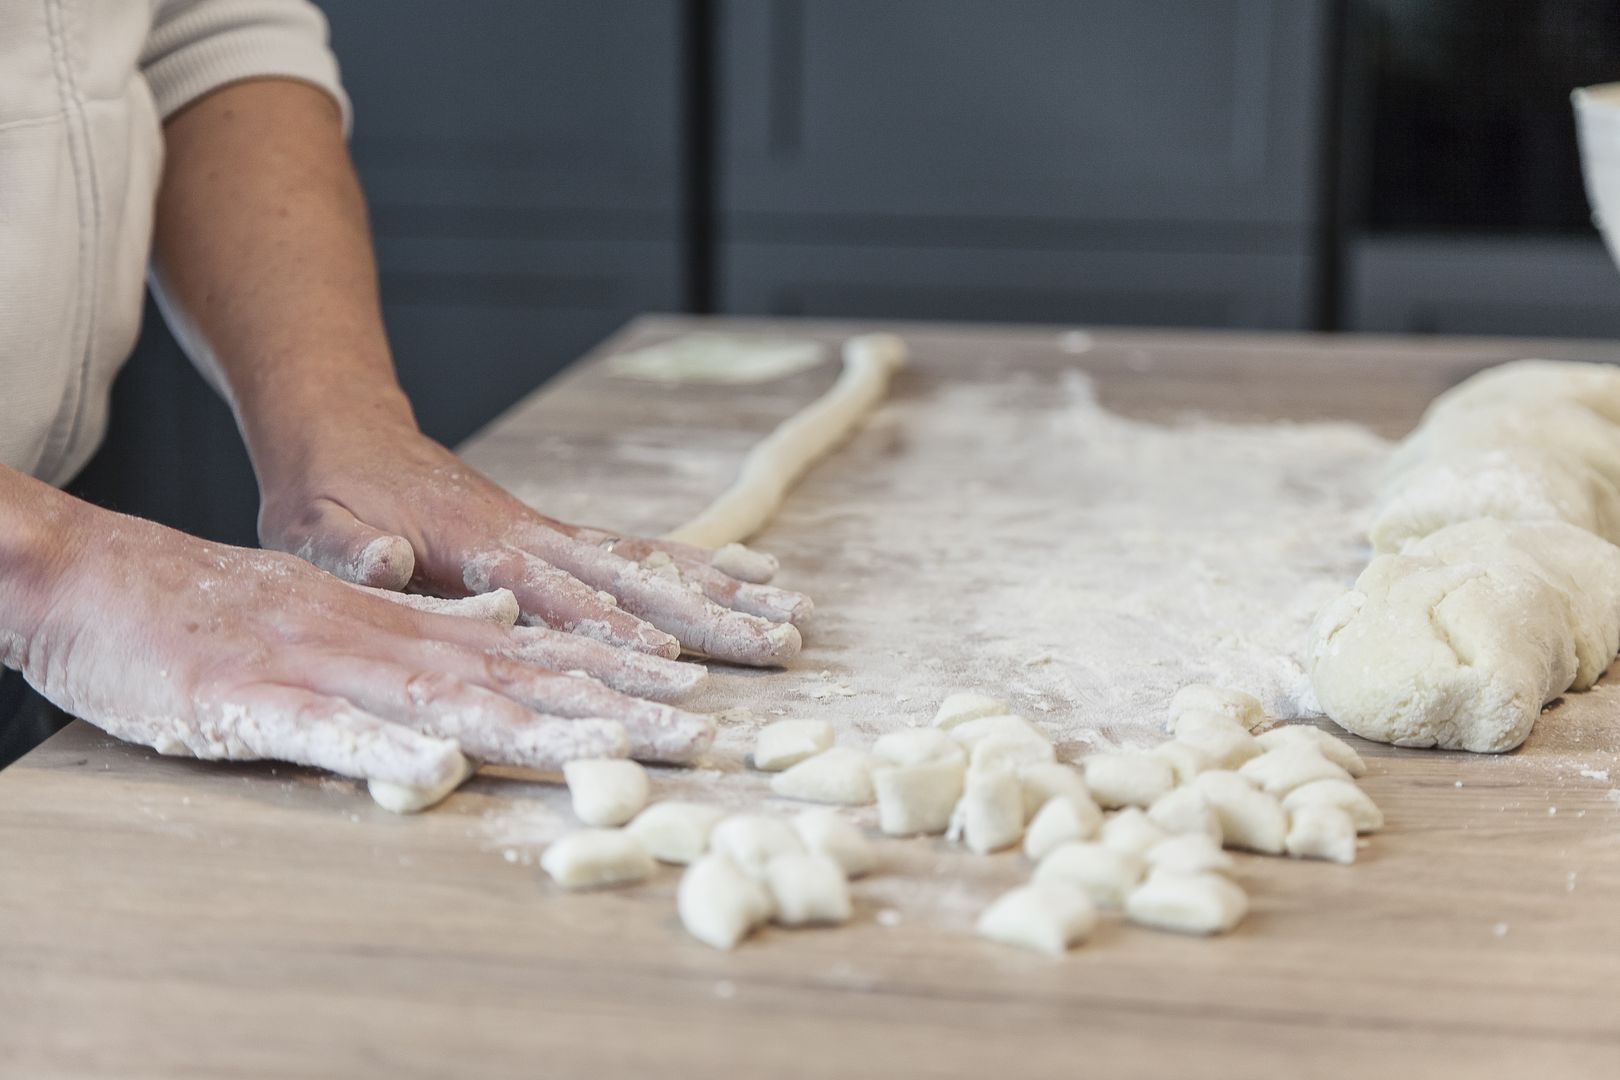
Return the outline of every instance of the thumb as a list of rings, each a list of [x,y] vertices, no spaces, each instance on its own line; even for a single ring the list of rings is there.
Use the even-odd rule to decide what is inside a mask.
[[[312,504],[301,518],[275,536],[262,538],[265,545],[297,555],[319,568],[354,584],[392,590],[402,589],[411,579],[416,564],[411,545],[404,538],[375,529],[361,521],[340,504],[322,499]]]

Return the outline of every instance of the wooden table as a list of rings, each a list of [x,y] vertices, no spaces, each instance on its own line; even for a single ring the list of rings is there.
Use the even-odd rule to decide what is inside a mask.
[[[1241,876],[1256,900],[1250,919],[1229,938],[1195,941],[1108,924],[1093,942],[1059,962],[861,911],[849,929],[765,933],[734,953],[716,953],[683,937],[672,913],[673,871],[643,889],[563,896],[489,842],[481,822],[538,785],[483,776],[434,813],[400,819],[372,806],[349,783],[277,765],[218,767],[159,757],[75,724],[0,777],[0,1076],[938,1076],[1423,1077],[1620,1076],[1620,795],[1620,702],[1608,686],[1555,708],[1520,752],[1502,759],[1367,747],[1374,769],[1364,782],[1391,822],[1357,866],[1304,872],[1286,860],[1245,859]],[[1085,360],[1110,408],[1151,419],[1196,404],[1231,418],[1349,418],[1396,436],[1435,392],[1489,361],[1527,355],[1620,359],[1617,344],[1130,333],[1096,332]],[[466,448],[473,461],[517,488],[541,471],[556,489],[585,485],[626,499],[622,528],[666,526],[707,497],[703,470],[671,473],[667,459],[605,475],[592,461],[623,432],[726,462],[820,387],[818,374],[728,392],[724,410],[705,409],[705,394],[610,380],[589,362],[516,408]],[[1072,341],[1053,329],[907,327],[915,361],[894,392],[903,397],[942,380],[1056,371]],[[812,536],[771,538],[810,593],[831,589],[837,566]],[[799,666],[814,669],[834,650],[847,660],[857,629],[831,622]],[[639,321],[601,352],[694,327],[690,319]],[[850,475],[835,458],[796,497],[832,500]],[[1012,854],[982,860],[985,887],[1004,887],[1028,872]],[[837,339],[855,326],[796,323],[791,331]],[[746,699],[748,679],[728,676],[725,692]],[[896,604],[918,582],[892,582]]]

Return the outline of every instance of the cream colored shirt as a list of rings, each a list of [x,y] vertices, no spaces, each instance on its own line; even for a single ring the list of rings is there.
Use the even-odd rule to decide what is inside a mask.
[[[155,199],[163,160],[162,119],[213,89],[249,77],[280,76],[304,80],[326,89],[347,109],[321,14],[304,0],[0,0],[0,463],[62,485],[84,465],[104,434],[110,383],[133,347],[139,329]]]

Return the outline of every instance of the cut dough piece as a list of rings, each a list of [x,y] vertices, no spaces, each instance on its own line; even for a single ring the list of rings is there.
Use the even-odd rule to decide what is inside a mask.
[[[1325,859],[1348,865],[1354,863],[1357,849],[1357,829],[1349,813],[1340,807],[1329,805],[1307,805],[1290,812],[1286,846],[1287,853],[1292,857]]]
[[[693,520],[668,534],[668,539],[709,548],[745,540],[768,522],[789,490],[811,466],[851,434],[864,416],[882,400],[892,374],[904,364],[906,352],[902,339],[889,334],[870,334],[848,339],[843,347],[844,369],[836,383],[823,396],[781,424],[747,453],[734,483]]]
[[[947,697],[939,707],[933,720],[933,727],[948,730],[968,721],[990,716],[1008,715],[1010,711],[1006,702],[990,696],[975,692],[958,692]]]
[[[1144,811],[1136,807],[1131,807],[1114,814],[1103,823],[1099,833],[1099,840],[1106,846],[1116,850],[1140,856],[1156,845],[1167,839],[1168,834],[1150,820]]]
[[[752,760],[755,768],[764,771],[781,771],[831,748],[834,742],[833,726],[825,720],[780,720],[765,726],[757,735]]]
[[[1208,872],[1229,873],[1235,868],[1234,860],[1221,847],[1219,841],[1198,833],[1188,833],[1171,837],[1147,851],[1145,859],[1152,871],[1195,875]]]
[[[677,891],[677,911],[683,925],[690,935],[714,948],[728,951],[771,916],[772,902],[766,890],[722,855],[711,853],[689,866],[683,875]]]
[[[1108,908],[1119,908],[1126,896],[1141,879],[1146,864],[1139,855],[1115,850],[1097,842],[1072,842],[1063,844],[1051,851],[1036,868],[1032,879],[1035,884],[1067,884],[1082,889],[1096,906]]]
[[[1043,736],[1001,734],[987,737],[973,744],[970,762],[974,768],[985,768],[993,766],[1005,766],[1016,770],[1028,765],[1054,761],[1055,753],[1052,744]]]
[[[442,783],[430,788],[419,788],[376,780],[368,781],[368,791],[375,803],[385,809],[398,814],[417,813],[436,805],[447,797],[476,773],[477,764],[470,759],[462,757],[456,771]]]
[[[1368,771],[1365,762],[1356,750],[1343,740],[1309,724],[1299,723],[1276,728],[1257,737],[1263,749],[1272,750],[1292,746],[1304,746],[1313,747],[1326,758],[1339,766],[1355,779],[1362,776]]]
[[[961,794],[966,765],[964,748],[940,730],[912,729],[881,736],[873,746],[873,777],[883,830],[892,835],[944,832],[948,824],[950,813]]]
[[[778,380],[809,369],[822,362],[823,346],[817,341],[796,338],[700,332],[680,335],[671,339],[609,356],[604,365],[609,375],[672,384],[694,383],[747,384]]]
[[[1089,839],[1096,835],[1102,814],[1089,799],[1080,805],[1070,796],[1056,796],[1045,803],[1029,824],[1024,836],[1023,851],[1029,859],[1038,862],[1062,843]]]
[[[805,848],[795,828],[786,820],[771,815],[745,813],[729,816],[715,825],[710,834],[710,847],[713,852],[725,856],[742,872],[757,881],[763,881],[768,862],[778,855],[804,852]]]
[[[1023,794],[1026,821],[1032,820],[1048,799],[1060,796],[1070,797],[1084,814],[1095,813],[1096,821],[1100,826],[1101,814],[1084,783],[1079,771],[1070,765],[1054,762],[1041,762],[1020,767],[1018,774]]]
[[[1288,794],[1283,801],[1283,808],[1291,815],[1312,806],[1332,806],[1343,810],[1349,814],[1359,834],[1375,832],[1383,827],[1384,819],[1382,812],[1368,795],[1353,783],[1341,780],[1322,780],[1301,786]]]
[[[1083,762],[1085,784],[1098,805],[1106,809],[1112,809],[1129,806],[1146,807],[1175,787],[1175,775],[1170,765],[1160,758],[1141,752],[1096,753],[1087,757]]]
[[[1213,769],[1235,769],[1264,752],[1257,739],[1239,724],[1214,714],[1198,713],[1184,715],[1181,721],[1187,721],[1194,715],[1203,718],[1185,727],[1174,741],[1190,746],[1204,754]]]
[[[1162,872],[1153,874],[1129,895],[1125,904],[1126,916],[1130,921],[1153,928],[1200,935],[1224,933],[1236,927],[1248,910],[1247,896],[1240,887],[1222,875],[1214,873],[1183,874]]]
[[[964,792],[952,816],[949,832],[950,838],[962,840],[971,851],[982,856],[1016,844],[1022,835],[1024,823],[1022,792],[1013,770],[1003,767],[993,767],[981,770],[970,770],[966,775]]]
[[[634,837],[622,829],[586,829],[569,834],[549,846],[541,857],[541,866],[557,885],[570,889],[583,889],[614,886],[639,882],[651,876],[656,867],[653,859]]]
[[[1050,741],[1041,731],[1022,717],[1004,714],[963,721],[949,729],[949,735],[970,752],[980,742],[991,737],[1003,737],[1041,741]]]
[[[853,879],[871,872],[876,865],[876,856],[863,833],[836,810],[829,808],[805,810],[794,819],[793,826],[807,851],[828,856],[838,863],[846,877]]]
[[[500,588],[462,598],[442,598],[363,586],[354,586],[369,594],[423,612],[458,616],[508,627],[515,625],[521,613],[515,594],[510,589]]]
[[[1209,802],[1220,820],[1223,846],[1274,855],[1283,853],[1287,826],[1286,814],[1277,799],[1259,790],[1245,778],[1234,772],[1215,770],[1198,775],[1193,785]]]
[[[766,880],[775,908],[774,920],[785,926],[838,925],[848,921],[852,911],[849,887],[840,864],[830,856],[816,853],[780,855],[767,865]]]
[[[1217,766],[1207,751],[1195,745],[1174,738],[1155,747],[1149,752],[1153,756],[1162,760],[1170,766],[1177,784],[1187,784],[1200,772]]]
[[[1249,694],[1237,690],[1201,684],[1183,686],[1173,697],[1171,703],[1172,720],[1192,711],[1213,712],[1226,716],[1251,732],[1265,725],[1266,718],[1261,701]]]
[[[638,814],[646,805],[649,794],[649,781],[645,768],[633,761],[618,759],[582,759],[564,763],[563,771],[576,817],[588,826],[607,827],[622,825]]]
[[[1023,886],[1004,894],[983,912],[977,924],[977,932],[985,939],[1061,957],[1073,946],[1082,942],[1094,929],[1097,919],[1095,909],[1083,891],[1068,885],[1049,883]]]
[[[1244,764],[1238,771],[1239,775],[1248,779],[1268,794],[1280,799],[1295,788],[1314,781],[1329,779],[1350,780],[1350,775],[1346,770],[1330,761],[1313,745],[1296,745],[1272,749]]]
[[[1173,835],[1194,834],[1206,836],[1218,846],[1223,840],[1223,832],[1218,814],[1205,795],[1194,787],[1181,787],[1170,792],[1154,802],[1148,811],[1148,819],[1166,833]]]
[[[1620,542],[1620,488],[1578,457],[1556,450],[1526,446],[1509,446],[1498,449],[1466,450],[1437,454],[1396,477],[1387,487],[1375,509],[1368,535],[1376,553],[1400,552],[1413,542],[1453,524],[1484,518],[1511,521],[1564,521],[1613,542]]]
[[[1579,691],[1592,687],[1612,663],[1620,646],[1620,548],[1576,526],[1563,522],[1507,522],[1476,520],[1446,528],[1411,545],[1409,555],[1434,557],[1448,564],[1510,564],[1539,575],[1568,599],[1577,670],[1570,688]]]
[[[867,805],[875,800],[870,758],[866,753],[847,747],[835,747],[802,761],[776,776],[771,783],[772,791],[779,796],[806,801],[848,805]]]
[[[721,807],[682,801],[663,801],[649,806],[633,819],[626,829],[653,858],[661,862],[683,865],[696,861],[707,850],[712,829],[727,814]]]
[[[1376,557],[1356,580],[1354,588],[1330,603],[1315,620],[1307,665],[1321,707],[1335,723],[1364,738],[1406,746],[1498,752],[1514,749],[1527,736],[1544,703],[1566,690],[1576,678],[1576,653],[1568,598],[1538,574],[1508,563],[1451,565],[1429,556],[1389,555]]]

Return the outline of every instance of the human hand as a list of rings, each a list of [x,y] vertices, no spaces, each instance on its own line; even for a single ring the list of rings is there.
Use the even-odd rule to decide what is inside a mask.
[[[615,537],[602,531],[568,525],[542,516],[411,427],[382,425],[362,433],[349,428],[323,433],[296,466],[265,477],[259,535],[266,547],[295,553],[347,581],[394,590],[409,584],[439,596],[458,596],[503,588],[515,593],[525,621],[642,653],[673,658],[684,650],[748,666],[782,665],[797,655],[802,641],[793,623],[810,612],[809,597],[765,584],[776,569],[776,560],[733,544],[719,553],[667,541]]]
[[[483,620],[419,609],[430,601],[381,595],[344,583],[289,555],[215,545],[141,520],[78,505],[74,518],[61,524],[51,575],[9,614],[0,641],[0,661],[19,670],[49,701],[120,738],[173,753],[211,759],[277,759],[410,787],[434,787],[461,770],[461,751],[480,760],[549,769],[575,758],[631,755],[652,761],[686,761],[710,745],[712,720],[623,693],[569,671],[594,672],[640,694],[670,699],[691,690],[704,675],[701,668],[544,630],[506,625],[500,607],[516,605],[504,594],[461,603],[484,609]]]

